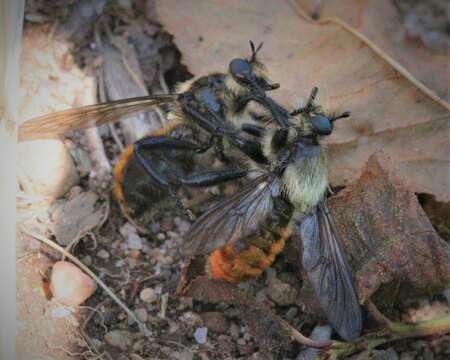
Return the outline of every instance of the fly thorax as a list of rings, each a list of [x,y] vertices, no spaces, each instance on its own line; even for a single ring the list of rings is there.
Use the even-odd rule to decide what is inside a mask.
[[[290,151],[295,144],[297,134],[294,128],[285,129],[287,130],[281,134],[278,126],[268,124],[266,128],[266,133],[262,141],[262,148],[264,156],[268,159],[270,163],[277,167],[279,164],[279,160],[284,158],[286,153]]]
[[[248,87],[238,83],[231,75],[227,74],[225,77],[225,86],[231,97],[234,98],[247,95],[248,91]]]
[[[297,210],[303,213],[308,211],[322,199],[328,187],[327,170],[327,160],[325,152],[319,145],[314,146],[307,146],[296,150],[284,172],[282,177],[283,185],[283,190],[288,198],[294,205]]]

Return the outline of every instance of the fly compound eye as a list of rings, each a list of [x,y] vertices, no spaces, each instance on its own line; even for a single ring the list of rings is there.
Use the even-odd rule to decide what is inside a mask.
[[[316,115],[311,118],[311,124],[314,131],[317,135],[329,135],[332,133],[333,129],[333,125],[329,118],[326,117],[322,115]]]
[[[250,83],[252,78],[252,72],[251,67],[248,61],[243,59],[235,59],[231,61],[229,66],[229,70],[233,77],[240,82],[246,83]]]

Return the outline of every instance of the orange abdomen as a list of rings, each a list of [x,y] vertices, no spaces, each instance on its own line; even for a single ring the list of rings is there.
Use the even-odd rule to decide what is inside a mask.
[[[222,248],[214,251],[209,257],[207,263],[207,272],[214,279],[232,283],[239,282],[251,278],[258,277],[266,267],[270,266],[274,261],[278,253],[282,251],[285,245],[286,240],[290,235],[288,229],[284,227],[275,237],[273,233],[265,239],[260,238],[257,245],[250,244],[246,250],[236,253],[232,244],[228,244]]]

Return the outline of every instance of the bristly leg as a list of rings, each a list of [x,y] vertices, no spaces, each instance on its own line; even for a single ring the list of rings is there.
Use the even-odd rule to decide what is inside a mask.
[[[317,95],[318,89],[319,88],[315,87],[312,90],[306,105],[305,106],[295,110],[291,112],[290,116],[295,116],[301,114],[308,114],[314,110],[315,108],[314,102]]]

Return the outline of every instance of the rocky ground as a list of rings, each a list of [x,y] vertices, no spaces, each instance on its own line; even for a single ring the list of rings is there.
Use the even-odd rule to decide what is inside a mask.
[[[273,266],[265,271],[260,278],[239,285],[238,290],[265,304],[269,310],[252,309],[251,305],[230,301],[217,295],[216,301],[180,295],[177,291],[186,258],[180,248],[191,223],[175,207],[156,212],[143,228],[124,217],[111,194],[112,170],[125,144],[164,123],[161,113],[155,112],[132,129],[118,126],[100,129],[97,134],[71,133],[63,143],[74,160],[65,165],[77,170],[66,172],[73,177],[53,181],[51,191],[44,195],[31,195],[24,184],[18,198],[19,229],[18,248],[18,297],[19,317],[18,358],[27,359],[173,359],[183,360],[206,359],[313,359],[315,354],[308,353],[298,344],[274,332],[272,345],[266,348],[264,332],[270,333],[271,319],[283,319],[306,336],[325,323],[323,315],[304,311],[312,304],[305,304],[301,291],[303,284],[292,261],[292,247],[287,247]],[[123,85],[126,77],[131,84],[126,94],[142,95],[163,93],[172,90],[177,82],[185,80],[191,76],[170,36],[157,21],[151,1],[86,2],[82,4],[67,0],[50,5],[43,1],[31,0],[27,2],[23,60],[29,76],[21,81],[25,92],[33,91],[45,80],[56,84],[49,92],[53,103],[46,108],[40,101],[40,109],[32,116],[70,106],[114,99],[121,96],[117,81]],[[42,234],[61,245],[95,273],[150,331],[146,337],[134,320],[100,287],[84,304],[76,308],[67,308],[53,298],[48,290],[51,265],[65,256],[28,235],[30,231]],[[365,351],[352,355],[350,359],[415,359],[432,360],[447,359],[450,355],[450,339],[449,334],[424,338],[400,340],[383,345],[374,351]],[[416,321],[449,316],[450,294],[445,293],[411,300],[406,299],[389,312],[393,320]],[[218,189],[205,197],[210,199],[193,207],[198,214],[209,204],[234,189]],[[35,111],[37,99],[29,95],[21,109],[24,118]],[[438,233],[445,238],[448,230],[443,224]],[[55,52],[53,37],[62,43]],[[62,187],[59,194],[51,193],[57,187]],[[86,99],[84,94],[90,92],[93,99]],[[43,54],[53,53],[49,61]],[[42,65],[38,72],[34,61]],[[98,150],[96,144],[102,144],[103,150]],[[432,213],[438,207],[429,205]],[[188,194],[191,199],[200,193]],[[31,160],[27,160],[27,168],[31,167]],[[67,86],[69,79],[74,89]],[[367,324],[375,325],[370,318]],[[257,328],[263,323],[267,328]]]

